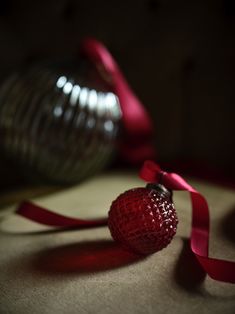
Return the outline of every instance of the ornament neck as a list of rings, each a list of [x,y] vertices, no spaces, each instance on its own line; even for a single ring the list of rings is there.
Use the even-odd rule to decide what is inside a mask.
[[[154,190],[158,192],[168,198],[172,198],[172,191],[168,190],[164,185],[155,183],[148,183],[146,186],[147,189]]]

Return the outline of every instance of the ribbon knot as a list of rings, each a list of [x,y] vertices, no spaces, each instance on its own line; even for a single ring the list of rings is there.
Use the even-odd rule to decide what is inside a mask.
[[[163,185],[162,179],[163,181],[164,174],[167,172],[162,171],[160,167],[157,164],[150,160],[147,160],[141,169],[139,174],[141,178],[145,181],[149,183],[162,183]]]

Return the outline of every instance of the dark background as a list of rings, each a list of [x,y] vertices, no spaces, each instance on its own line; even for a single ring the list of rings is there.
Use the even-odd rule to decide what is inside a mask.
[[[46,0],[42,1],[36,0],[0,0],[0,77],[3,78],[11,70],[30,62],[49,57],[76,56],[80,40],[85,36],[93,36],[105,43],[117,60],[131,85],[153,116],[156,132],[156,144],[160,161],[172,162],[179,161],[188,161],[217,170],[229,177],[235,177],[234,155],[235,151],[234,139],[235,129],[235,6],[234,0],[166,0],[112,1],[104,0],[96,1]],[[11,176],[2,162],[0,175],[5,177],[5,183]]]

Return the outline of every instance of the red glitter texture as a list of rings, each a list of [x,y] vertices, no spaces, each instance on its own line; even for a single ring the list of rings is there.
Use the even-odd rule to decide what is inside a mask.
[[[167,246],[170,243],[176,232],[178,221],[175,209],[170,196],[156,189],[142,188],[135,188],[122,193],[112,204],[109,213],[108,224],[112,237],[128,249],[141,254],[151,254],[160,250]]]

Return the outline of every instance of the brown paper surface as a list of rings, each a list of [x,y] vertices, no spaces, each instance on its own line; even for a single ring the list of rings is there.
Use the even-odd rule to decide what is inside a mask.
[[[189,249],[188,239],[190,232],[191,209],[187,192],[174,192],[174,199],[179,219],[179,224],[177,234],[170,245],[165,249],[157,253],[142,259],[124,250],[112,241],[107,227],[89,229],[54,232],[41,232],[49,229],[11,214],[16,205],[4,208],[1,212],[0,253],[0,313],[34,314],[47,313],[171,313],[189,313],[193,314],[216,313],[220,314],[235,313],[235,285],[218,282],[203,276]],[[80,185],[33,199],[36,203],[61,213],[82,218],[101,217],[106,215],[112,201],[122,192],[130,188],[145,185],[136,175],[124,173],[109,173],[94,178]],[[211,223],[210,252],[211,256],[235,260],[235,202],[234,191],[205,183],[189,180],[197,189],[204,194],[208,201],[211,209]],[[23,192],[19,195],[23,199]]]

